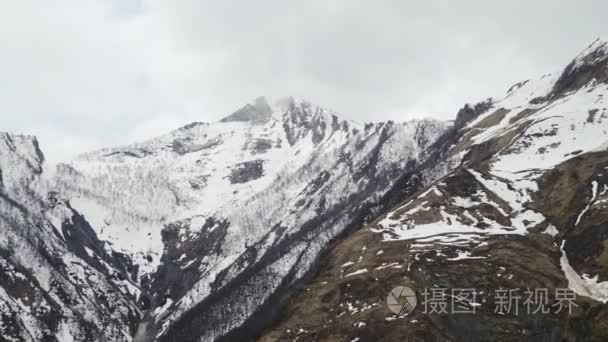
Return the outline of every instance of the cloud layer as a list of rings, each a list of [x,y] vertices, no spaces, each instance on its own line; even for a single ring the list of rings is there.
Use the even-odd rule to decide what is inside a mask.
[[[0,17],[0,130],[38,135],[50,160],[61,160],[90,149],[148,138],[192,121],[213,121],[260,95],[275,97],[290,95],[306,98],[342,113],[346,117],[360,121],[399,120],[428,115],[449,120],[463,103],[502,94],[512,83],[558,70],[595,38],[608,34],[604,16],[608,11],[608,3],[603,0],[562,2],[546,1],[431,1],[417,2],[395,1],[312,0],[298,3],[282,1],[109,0],[4,1]]]

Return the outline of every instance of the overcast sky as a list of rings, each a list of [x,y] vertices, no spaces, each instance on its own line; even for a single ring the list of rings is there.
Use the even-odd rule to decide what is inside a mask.
[[[215,121],[262,94],[271,97],[290,95],[307,99],[340,112],[344,117],[362,122],[430,116],[449,120],[464,103],[502,94],[512,83],[558,70],[598,36],[608,39],[608,1],[487,1],[402,1],[309,0],[297,1],[112,0],[0,0],[0,130],[37,135],[48,159],[63,160],[83,151],[150,138],[192,121]]]

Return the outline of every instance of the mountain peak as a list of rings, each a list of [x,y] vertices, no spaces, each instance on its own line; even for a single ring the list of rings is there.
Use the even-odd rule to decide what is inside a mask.
[[[27,184],[31,180],[39,176],[43,171],[44,156],[39,148],[38,140],[33,136],[13,134],[4,132],[0,132],[0,193],[17,189],[25,182]]]
[[[261,96],[256,98],[253,104],[248,104],[229,115],[220,120],[220,122],[245,121],[250,121],[253,123],[264,123],[270,118],[272,113],[272,109],[268,103],[265,97]]]
[[[275,106],[279,111],[284,112],[288,111],[289,109],[293,107],[296,101],[293,96],[285,96],[276,100],[274,103]]]
[[[600,38],[598,38],[569,63],[563,71],[559,78],[554,85],[551,96],[555,96],[577,90],[593,81],[600,83],[608,83],[608,44]]]
[[[581,61],[579,62],[588,61],[594,61],[601,60],[605,59],[608,55],[608,42],[599,37],[593,42],[575,58],[575,61]]]
[[[11,154],[25,161],[33,166],[40,167],[45,160],[45,158],[39,147],[38,139],[34,136],[28,135],[14,134],[6,132],[0,132],[0,152],[0,156]],[[6,147],[6,149],[1,148],[2,147]]]
[[[570,64],[572,64],[572,69],[578,69],[582,67],[589,67],[600,64],[604,64],[608,59],[608,43],[600,38],[598,38],[593,42],[585,49],[580,53],[574,59]]]
[[[247,104],[226,117],[222,118],[219,122],[249,122],[253,124],[266,124],[274,115],[278,118],[289,112],[288,118],[300,122],[313,120],[315,116],[323,114],[336,117],[336,120],[349,121],[343,118],[332,110],[317,105],[306,99],[296,98],[292,96],[285,96],[274,99],[270,101],[264,96],[260,96],[251,103]]]

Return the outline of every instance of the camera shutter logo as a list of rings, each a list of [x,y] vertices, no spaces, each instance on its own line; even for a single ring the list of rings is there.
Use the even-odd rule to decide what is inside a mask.
[[[415,292],[411,288],[404,286],[397,286],[390,291],[387,297],[387,304],[390,310],[394,313],[398,315],[403,315],[408,314],[413,311],[417,304],[417,298]]]

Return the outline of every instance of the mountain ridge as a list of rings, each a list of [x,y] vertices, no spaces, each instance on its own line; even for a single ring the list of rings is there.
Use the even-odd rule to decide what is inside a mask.
[[[544,76],[538,80],[521,82],[510,88],[505,96],[461,109],[454,127],[440,137],[434,152],[440,160],[453,160],[444,174],[411,194],[404,194],[378,218],[338,243],[327,257],[317,275],[283,309],[280,320],[260,336],[260,341],[299,340],[359,340],[390,341],[395,340],[460,341],[514,340],[533,341],[579,340],[604,341],[608,335],[603,318],[607,312],[605,246],[606,188],[605,175],[608,108],[605,101],[608,91],[604,45],[596,43],[557,73]],[[427,288],[472,288],[478,290],[478,297],[463,304],[478,309],[475,315],[425,314],[421,307],[408,315],[395,315],[386,306],[386,294],[400,284],[414,289],[420,303]],[[541,315],[509,312],[502,315],[496,313],[492,296],[497,289],[519,289],[523,288],[570,289],[578,296],[572,314],[556,313]],[[434,169],[431,163],[423,166],[419,173]],[[547,300],[553,306],[556,298],[553,292]]]

